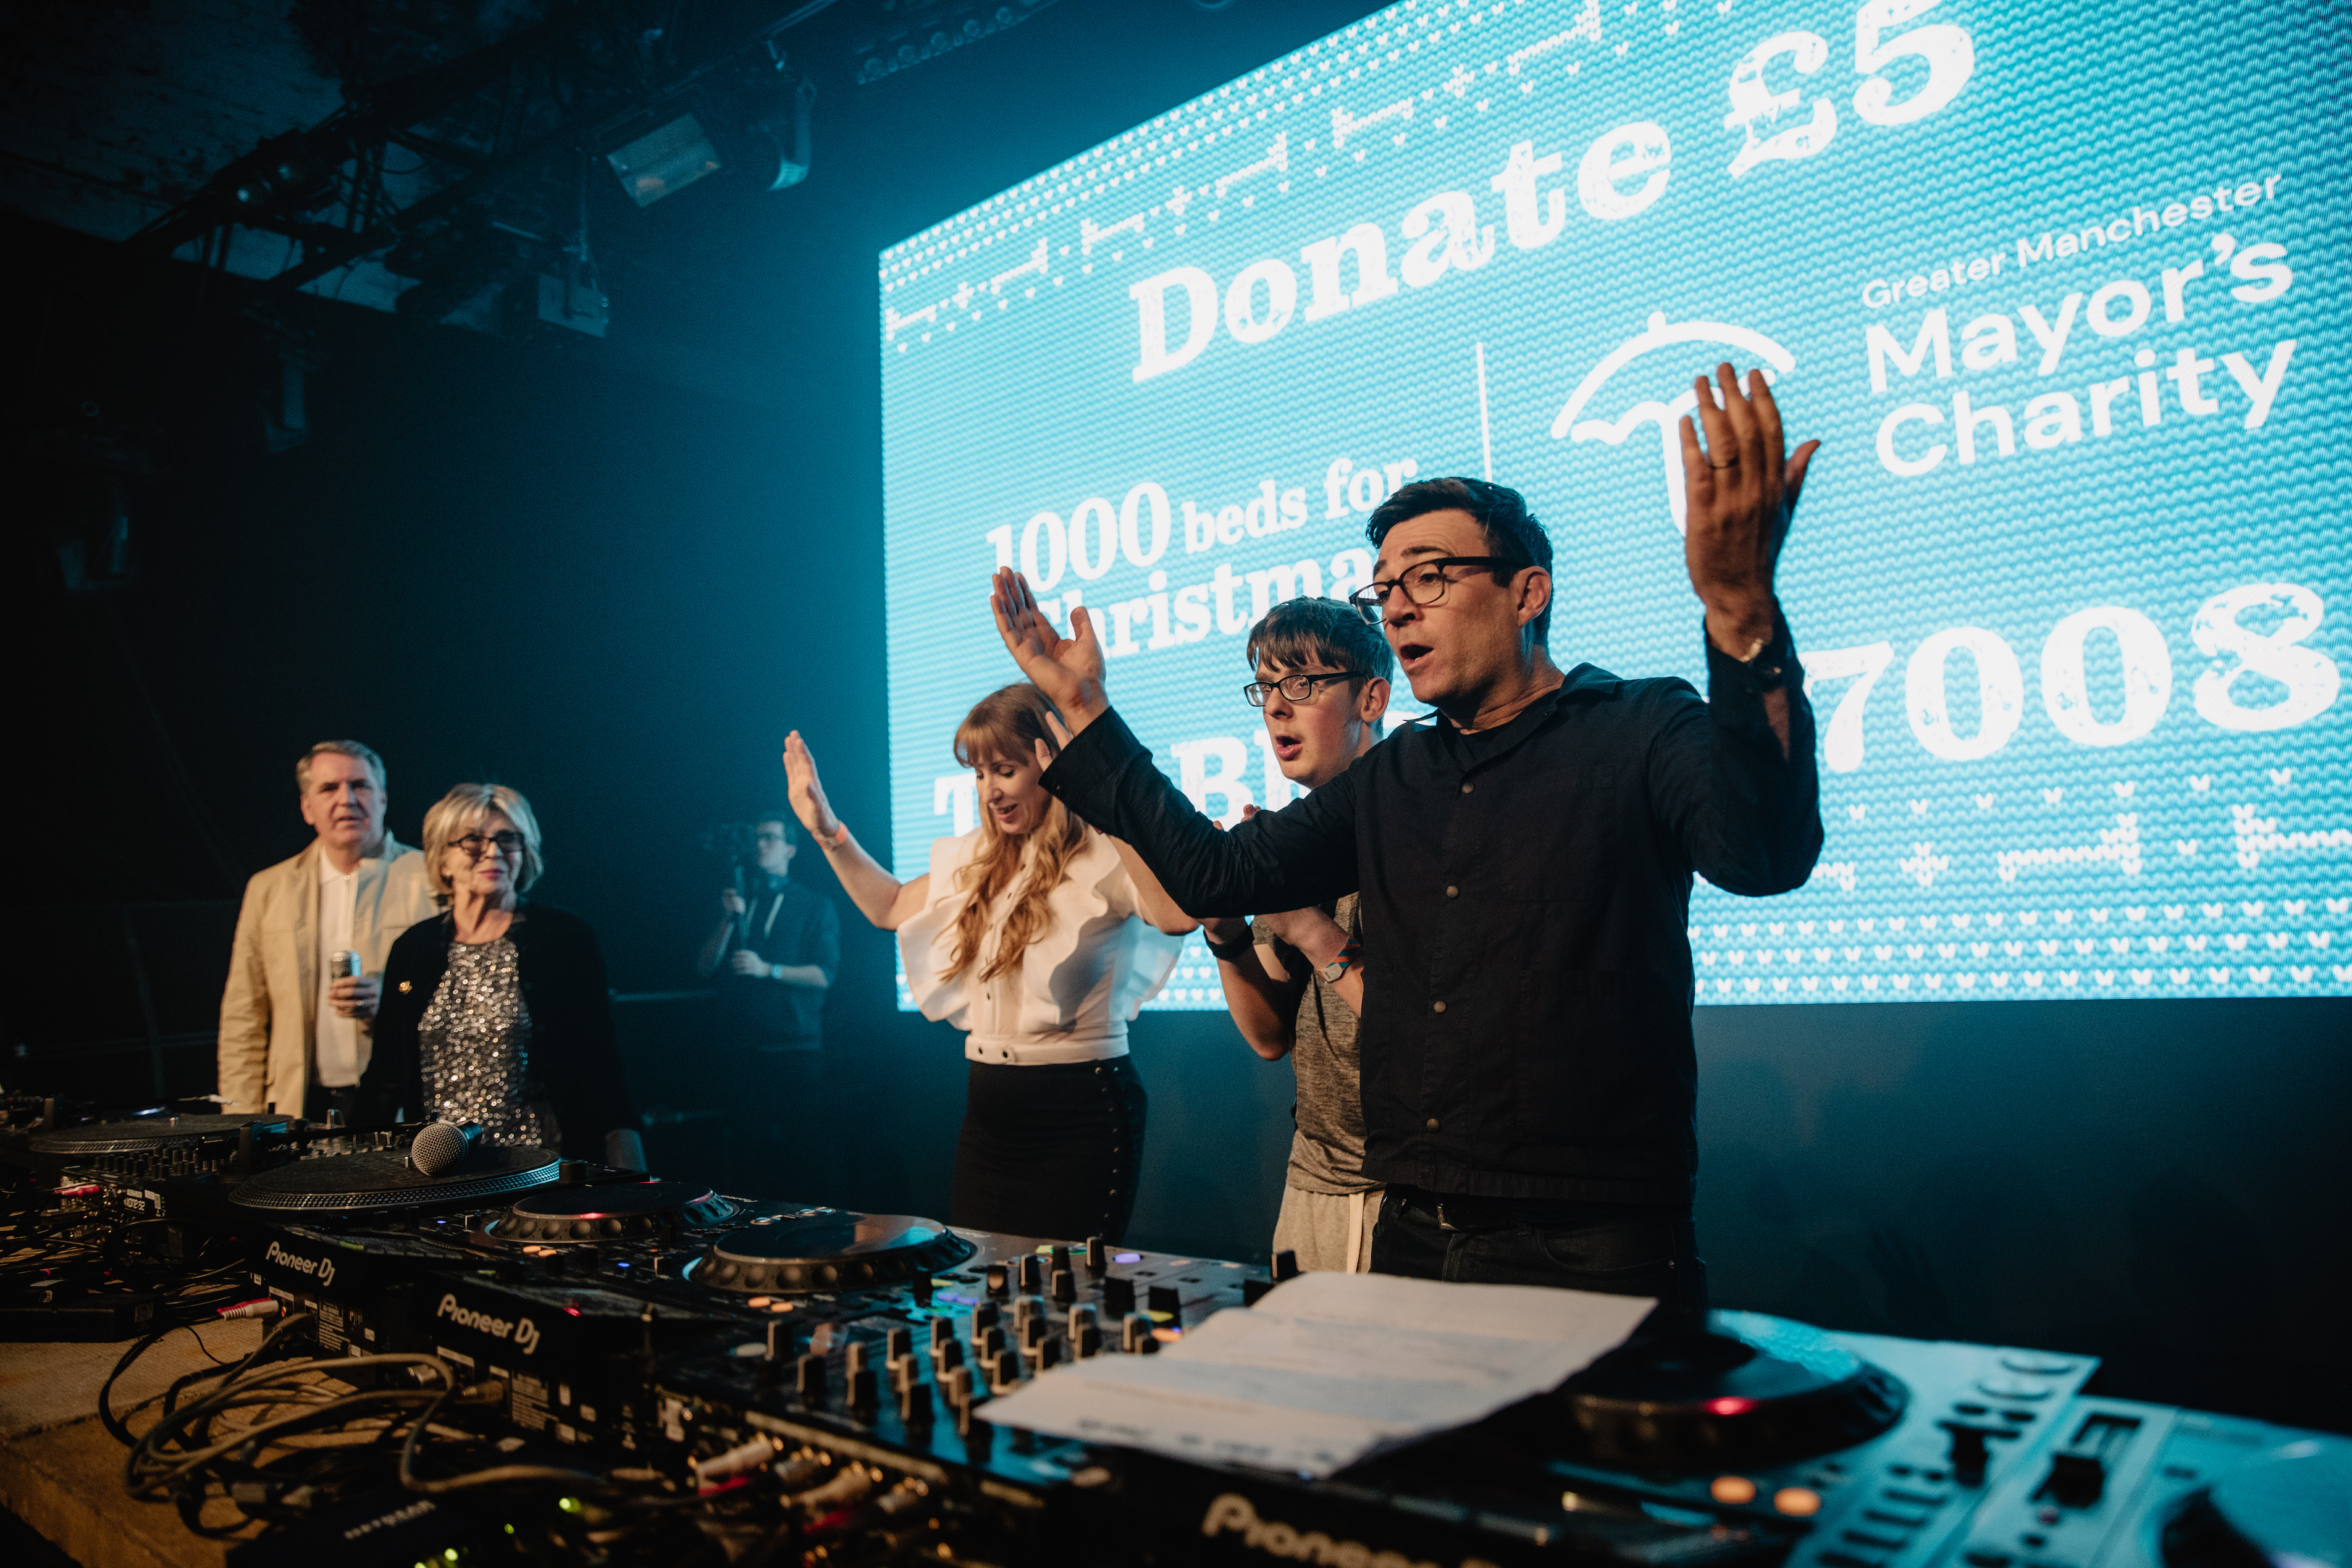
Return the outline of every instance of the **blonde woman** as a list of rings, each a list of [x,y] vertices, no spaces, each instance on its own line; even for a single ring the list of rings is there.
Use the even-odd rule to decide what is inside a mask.
[[[478,1123],[494,1144],[557,1148],[571,1158],[604,1159],[606,1133],[632,1126],[600,952],[591,929],[575,915],[524,898],[542,870],[541,832],[529,802],[505,786],[468,783],[455,787],[425,814],[423,835],[427,877],[444,912],[412,926],[391,946],[373,1056],[361,1097],[371,1123],[421,1117]]]
[[[808,747],[795,730],[784,752],[792,806],[860,910],[877,927],[897,932],[908,983],[921,1013],[967,1032],[967,1106],[959,1141],[950,1219],[959,1225],[1045,1239],[1119,1238],[1132,1212],[1146,1117],[1146,1094],[1129,1057],[1127,1024],[1170,976],[1183,936],[1196,927],[1125,848],[1072,816],[1039,782],[1066,736],[1038,690],[1023,683],[982,698],[955,732],[954,756],[975,773],[981,821],[970,833],[934,841],[928,873],[901,883],[865,852],[830,808]]]

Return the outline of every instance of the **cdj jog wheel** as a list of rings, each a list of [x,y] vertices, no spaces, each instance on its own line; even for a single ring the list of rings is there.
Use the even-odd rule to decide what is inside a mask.
[[[493,1147],[480,1151],[463,1170],[438,1176],[426,1176],[409,1166],[404,1150],[378,1150],[299,1161],[257,1174],[235,1189],[230,1201],[240,1207],[315,1218],[475,1206],[557,1181],[561,1162],[551,1149]]]
[[[549,1245],[583,1244],[643,1239],[684,1228],[703,1228],[722,1222],[736,1214],[736,1206],[697,1183],[659,1180],[586,1187],[563,1187],[536,1191],[482,1226],[482,1234],[500,1241]]]
[[[30,1138],[29,1148],[35,1153],[83,1156],[149,1152],[174,1146],[235,1139],[246,1126],[267,1123],[283,1125],[282,1116],[206,1114],[163,1116],[93,1124],[40,1133]]]
[[[1528,1410],[1546,1429],[1538,1440],[1586,1462],[1612,1467],[1691,1469],[1774,1464],[1853,1446],[1895,1425],[1908,1402],[1903,1383],[1809,1325],[1756,1313],[1719,1311],[1710,1314],[1708,1330],[1637,1338],[1596,1361]]]
[[[796,1292],[881,1287],[906,1282],[956,1265],[974,1254],[972,1245],[935,1221],[898,1215],[869,1215],[826,1209],[749,1225],[726,1233],[688,1268],[685,1277],[700,1285],[734,1292]]]

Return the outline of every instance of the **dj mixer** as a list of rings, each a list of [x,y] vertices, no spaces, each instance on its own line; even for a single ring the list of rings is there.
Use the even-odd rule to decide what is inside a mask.
[[[1319,1562],[1360,1568],[1603,1562],[1678,1568],[2347,1568],[2352,1441],[2083,1393],[2098,1363],[2084,1354],[1826,1332],[1759,1313],[1715,1312],[1704,1329],[1643,1330],[1559,1386],[1473,1424],[1315,1479],[1058,1438],[990,1420],[993,1401],[1075,1361],[1158,1354],[1217,1312],[1256,1303],[1289,1271],[1083,1240],[1006,1236],[800,1201],[752,1198],[525,1151],[487,1148],[437,1175],[416,1169],[407,1129],[368,1134],[227,1117],[35,1131],[4,1151],[101,1225],[132,1213],[233,1229],[273,1311],[305,1314],[322,1354],[437,1364],[465,1390],[463,1415],[514,1450],[562,1456],[565,1473],[644,1494],[634,1503],[570,1498],[583,1511],[687,1507],[726,1560],[782,1552],[802,1562],[1140,1563]],[[446,1531],[478,1530],[482,1517],[446,1508]],[[383,1562],[418,1561],[407,1530]]]

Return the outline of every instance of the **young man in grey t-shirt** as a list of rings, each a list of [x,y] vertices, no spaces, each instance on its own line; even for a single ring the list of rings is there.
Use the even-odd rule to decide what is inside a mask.
[[[1203,927],[1231,1012],[1251,1049],[1268,1061],[1290,1056],[1297,1075],[1296,1129],[1273,1248],[1294,1251],[1302,1269],[1367,1272],[1381,1188],[1361,1173],[1364,1138],[1356,1037],[1363,986],[1355,936],[1355,895],[1349,893],[1333,906],[1207,922]],[[1285,777],[1309,790],[1339,776],[1381,738],[1394,657],[1385,638],[1342,601],[1303,598],[1276,604],[1253,629],[1246,651],[1257,675],[1246,693],[1262,708],[1273,755]]]

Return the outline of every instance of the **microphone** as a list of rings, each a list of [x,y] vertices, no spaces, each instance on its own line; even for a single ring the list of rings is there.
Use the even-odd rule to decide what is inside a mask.
[[[486,1140],[480,1124],[469,1122],[462,1124],[436,1120],[419,1131],[412,1141],[408,1164],[420,1174],[431,1177],[452,1174],[468,1163]]]

